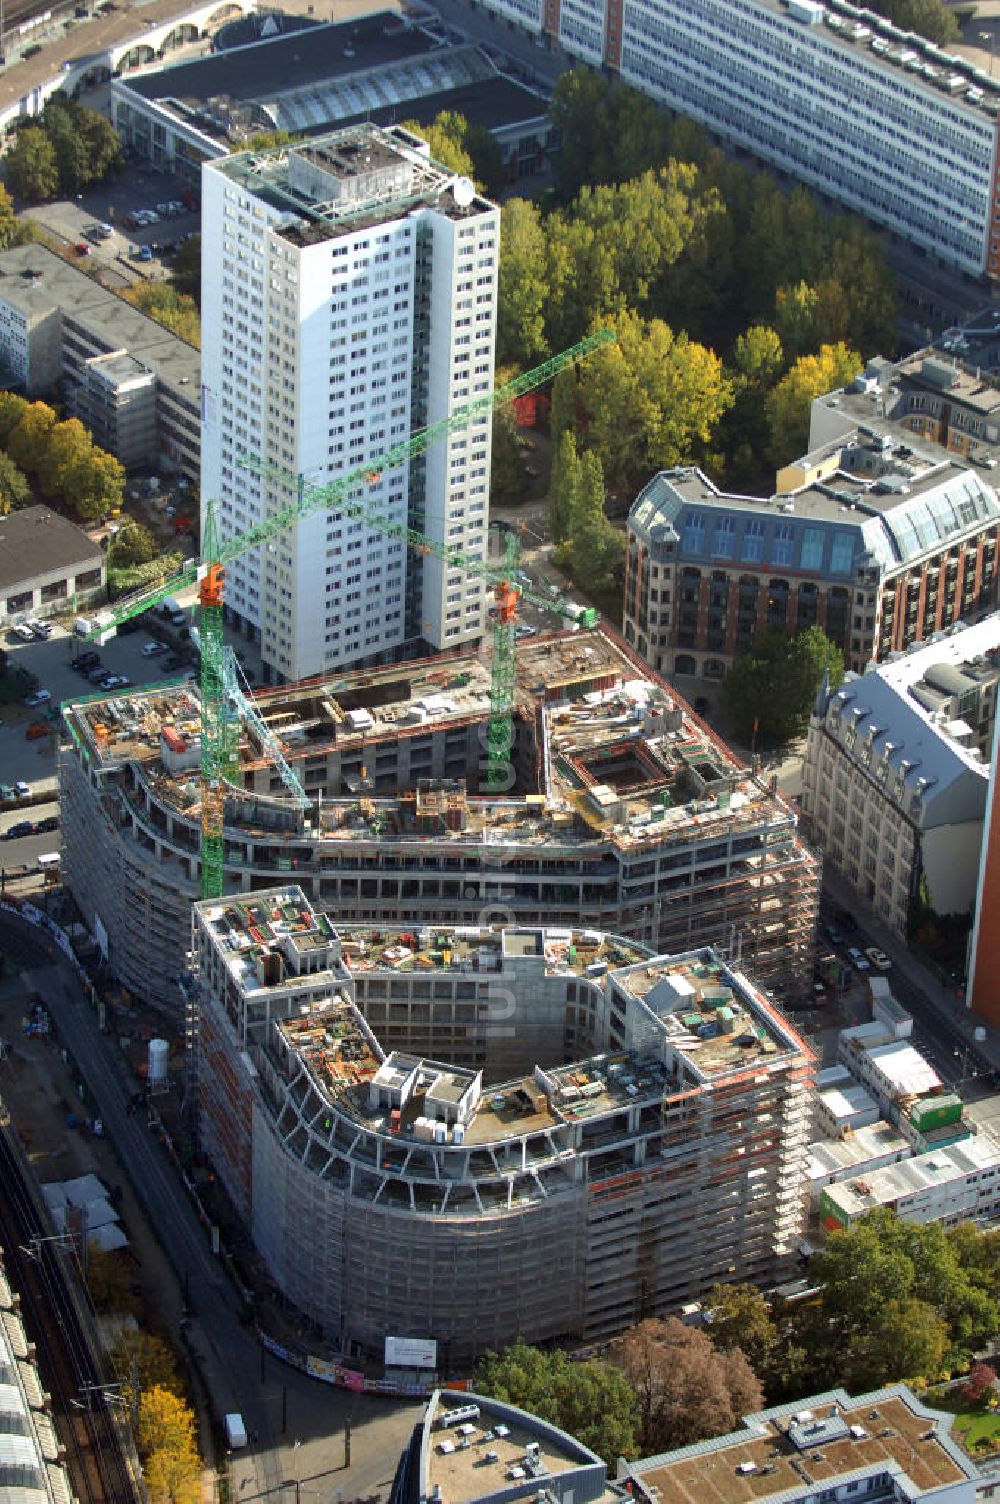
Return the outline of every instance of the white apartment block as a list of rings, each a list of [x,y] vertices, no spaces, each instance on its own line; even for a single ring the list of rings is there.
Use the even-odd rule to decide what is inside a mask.
[[[317,509],[228,566],[227,605],[230,618],[260,644],[266,678],[288,682],[340,667],[388,660],[420,642],[441,651],[475,644],[485,629],[484,584],[366,523],[358,508],[478,558],[486,548],[491,430],[488,411],[431,446],[425,456],[382,468],[383,453],[492,389],[500,211],[430,159],[425,144],[406,131],[360,124],[289,148],[233,156],[206,164],[203,173],[203,502],[215,501],[222,540],[231,538],[297,501],[297,476],[309,487],[324,487],[354,472],[364,476],[348,493],[355,507]]]
[[[641,0],[625,6],[621,0],[482,0],[485,6],[577,60],[605,69],[664,104],[704,124],[713,133],[853,209],[966,274],[997,276],[1000,265],[1000,211],[996,196],[998,80],[870,12],[838,0]]]
[[[983,753],[992,733],[1000,652],[1000,614],[994,613],[981,622],[936,636],[859,676],[849,675],[834,693],[821,692],[810,723],[803,766],[802,818],[805,830],[827,859],[899,934],[906,934],[910,907],[924,877],[933,909],[940,913],[963,912],[973,903],[989,780],[989,763]]]

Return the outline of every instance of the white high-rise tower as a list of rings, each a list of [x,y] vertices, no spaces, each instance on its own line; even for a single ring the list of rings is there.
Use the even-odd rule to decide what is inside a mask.
[[[367,505],[471,555],[484,556],[487,536],[491,423],[485,415],[400,468],[379,472],[376,461],[386,449],[492,388],[500,212],[462,180],[431,162],[425,144],[407,131],[363,124],[296,145],[212,161],[203,166],[203,394],[202,499],[214,501],[223,541],[294,501],[296,487],[267,480],[239,463],[240,451],[320,486],[371,462],[365,497]],[[470,644],[484,633],[485,593],[482,582],[332,510],[315,512],[228,567],[227,615],[260,644],[267,678],[291,680],[416,650],[421,642],[439,651]]]

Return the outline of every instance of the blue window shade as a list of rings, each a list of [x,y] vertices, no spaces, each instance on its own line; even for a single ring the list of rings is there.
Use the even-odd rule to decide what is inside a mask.
[[[837,532],[834,536],[831,552],[830,573],[846,575],[851,572],[854,550],[854,534],[849,532]]]
[[[742,547],[742,561],[750,563],[760,563],[763,557],[764,523],[760,520],[749,520],[744,531]]]
[[[803,570],[817,571],[822,570],[825,534],[821,528],[806,528],[801,553],[801,566]]]
[[[792,562],[792,547],[794,535],[794,526],[789,523],[776,523],[771,550],[771,561],[773,565],[782,566],[789,566]]]
[[[731,517],[723,517],[716,522],[713,541],[712,552],[713,556],[725,559],[733,559],[735,546],[735,519]]]
[[[704,546],[705,519],[703,514],[687,512],[684,519],[682,541],[682,547],[685,552],[698,554],[703,552]]]

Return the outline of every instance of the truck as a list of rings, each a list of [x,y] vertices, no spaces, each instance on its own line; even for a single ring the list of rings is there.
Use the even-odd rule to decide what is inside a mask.
[[[246,1446],[248,1439],[242,1415],[236,1412],[225,1414],[225,1423],[228,1446],[232,1451]]]

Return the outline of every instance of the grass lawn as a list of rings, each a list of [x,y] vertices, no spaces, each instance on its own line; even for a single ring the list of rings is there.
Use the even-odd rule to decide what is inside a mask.
[[[1000,1447],[1000,1412],[990,1411],[976,1404],[972,1404],[955,1390],[942,1394],[931,1391],[925,1396],[929,1406],[954,1414],[953,1432],[964,1447],[971,1452],[979,1445],[990,1450]]]

